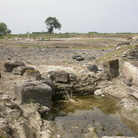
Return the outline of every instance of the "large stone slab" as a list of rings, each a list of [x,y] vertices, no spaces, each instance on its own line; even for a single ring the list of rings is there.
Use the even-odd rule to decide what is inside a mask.
[[[7,72],[12,72],[13,69],[19,66],[24,66],[26,65],[22,62],[14,61],[8,61],[10,62],[6,62],[4,65],[6,73]]]
[[[40,104],[49,106],[51,103],[52,92],[52,88],[46,84],[39,81],[27,80],[24,81],[16,83],[14,90],[15,88],[15,95],[17,99],[19,102],[20,103],[40,103]]]
[[[138,67],[137,67],[133,65],[129,62],[124,62],[123,67],[123,73],[125,80],[132,83],[132,85],[138,86]]]
[[[119,76],[119,60],[118,59],[115,59],[111,60],[104,62],[103,66],[105,71],[108,73],[111,78],[115,78],[115,77]]]

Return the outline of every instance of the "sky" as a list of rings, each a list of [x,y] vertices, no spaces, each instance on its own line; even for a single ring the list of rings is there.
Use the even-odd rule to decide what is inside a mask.
[[[0,0],[0,22],[6,23],[8,27],[12,32],[12,34],[21,34],[29,32],[36,32],[47,31],[46,26],[43,22],[49,17],[56,17],[62,25],[61,30],[54,30],[55,33],[64,33],[69,32],[84,33],[93,32],[108,33],[127,32],[131,32],[135,33],[138,32],[138,0]]]

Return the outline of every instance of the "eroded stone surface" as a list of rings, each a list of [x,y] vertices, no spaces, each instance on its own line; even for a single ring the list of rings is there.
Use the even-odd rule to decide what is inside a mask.
[[[69,74],[67,72],[63,71],[50,71],[52,72],[48,72],[49,79],[50,77],[52,81],[64,83],[68,83],[69,79]]]
[[[130,83],[131,81],[132,85],[138,86],[138,67],[137,67],[133,65],[129,62],[124,62],[123,69],[123,73],[126,80]]]
[[[7,72],[12,72],[13,69],[19,66],[24,66],[26,65],[22,62],[16,61],[8,61],[10,62],[6,62],[4,65],[6,73]]]
[[[14,68],[12,72],[16,75],[22,75],[26,72],[24,71],[31,70],[36,70],[32,67],[26,66],[20,66],[15,68]]]
[[[117,59],[113,59],[115,60],[110,60],[108,61],[103,64],[104,70],[108,73],[111,78],[115,78],[115,77],[119,76],[119,60]]]
[[[18,99],[20,103],[35,103],[37,102],[43,105],[49,105],[51,102],[52,92],[52,88],[46,84],[43,83],[38,81],[26,80],[27,81],[17,82],[17,84],[15,86],[15,95],[17,99]]]

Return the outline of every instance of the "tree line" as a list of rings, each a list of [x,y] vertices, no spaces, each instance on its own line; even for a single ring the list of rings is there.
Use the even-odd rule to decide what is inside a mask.
[[[59,23],[58,19],[55,17],[48,17],[44,22],[46,25],[46,27],[48,31],[46,32],[42,32],[45,33],[50,33],[50,34],[54,33],[54,29],[61,29],[61,25],[62,27],[61,23]],[[0,33],[1,35],[6,34],[10,34],[11,32],[10,28],[9,30],[8,28],[6,24],[6,23],[1,22],[0,25]],[[33,33],[37,34],[35,33],[41,33],[39,32],[33,32]]]

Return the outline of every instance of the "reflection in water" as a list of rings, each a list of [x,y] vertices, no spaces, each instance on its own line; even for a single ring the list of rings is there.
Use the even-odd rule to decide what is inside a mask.
[[[55,113],[55,121],[62,132],[68,138],[84,138],[84,134],[89,133],[89,127],[93,127],[95,132],[99,138],[103,136],[113,136],[117,135],[132,136],[138,136],[138,135],[134,134],[130,128],[122,122],[121,118],[117,111],[115,109],[115,102],[107,98],[102,98],[98,99],[93,96],[88,96],[84,97],[77,97],[76,102],[70,103],[63,103],[58,102],[53,105],[53,113]]]

